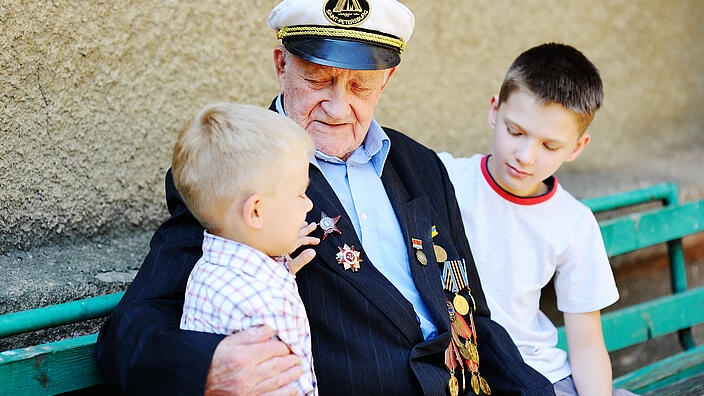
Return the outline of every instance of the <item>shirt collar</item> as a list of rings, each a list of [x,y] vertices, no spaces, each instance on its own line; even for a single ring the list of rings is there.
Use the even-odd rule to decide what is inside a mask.
[[[370,161],[378,176],[381,177],[384,165],[390,149],[390,139],[378,122],[373,118],[366,136],[361,146],[357,148],[347,160],[357,163],[365,163]],[[309,159],[310,163],[319,169],[321,169],[320,165],[318,159],[333,164],[345,164],[340,158],[328,155],[319,150],[315,150],[315,155]],[[279,114],[286,115],[283,107],[282,94],[279,94],[275,101],[275,109]]]
[[[205,230],[203,243],[202,245],[203,259],[209,262],[227,266],[232,263],[237,266],[239,270],[254,276],[261,270],[272,272],[282,279],[291,276],[285,263],[277,262],[262,252],[243,243],[220,237],[210,233]]]

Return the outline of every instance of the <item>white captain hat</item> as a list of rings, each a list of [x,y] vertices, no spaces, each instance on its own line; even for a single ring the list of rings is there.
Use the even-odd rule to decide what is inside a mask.
[[[387,69],[399,65],[400,55],[412,34],[415,21],[414,15],[407,7],[396,0],[282,0],[271,12],[268,19],[269,26],[276,30],[277,36],[289,52],[305,60],[318,64],[346,69],[365,70]]]

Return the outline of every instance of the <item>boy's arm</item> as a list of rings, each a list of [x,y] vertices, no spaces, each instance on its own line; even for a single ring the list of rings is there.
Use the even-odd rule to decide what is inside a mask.
[[[568,347],[570,364],[575,385],[580,396],[599,395],[610,395],[612,387],[612,376],[610,360],[604,342],[599,311],[584,313],[564,313],[565,328]]]

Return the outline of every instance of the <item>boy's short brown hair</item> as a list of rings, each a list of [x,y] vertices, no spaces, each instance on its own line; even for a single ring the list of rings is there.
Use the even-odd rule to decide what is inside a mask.
[[[547,43],[532,48],[519,55],[512,64],[506,74],[500,90],[498,106],[507,101],[511,94],[518,90],[525,89],[535,97],[539,104],[555,103],[561,105],[572,112],[577,120],[580,132],[584,132],[592,120],[596,111],[601,107],[603,100],[603,86],[599,71],[580,51],[568,45],[556,43]]]
[[[257,106],[227,103],[215,103],[203,107],[180,132],[173,154],[172,165],[174,183],[189,210],[206,229],[216,228],[231,203],[239,197],[255,193],[272,193],[277,187],[277,181],[288,160],[310,152],[313,146],[310,138],[303,128],[290,119],[275,112]]]

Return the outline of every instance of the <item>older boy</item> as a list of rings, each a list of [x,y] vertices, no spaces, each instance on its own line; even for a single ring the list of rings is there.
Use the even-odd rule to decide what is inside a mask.
[[[581,52],[570,46],[551,43],[533,47],[516,58],[506,75],[499,94],[492,97],[489,112],[489,124],[494,133],[493,154],[488,156],[476,155],[471,158],[453,158],[448,152],[440,154],[455,187],[467,236],[470,243],[493,319],[506,328],[527,363],[547,377],[554,384],[556,395],[606,395],[612,392],[611,364],[603,340],[599,310],[617,301],[618,294],[597,223],[591,211],[562,188],[553,174],[563,163],[575,160],[591,140],[585,131],[603,100],[602,82],[598,70]],[[539,308],[540,292],[554,275],[559,308],[564,314],[570,360],[557,346],[557,330]]]
[[[221,334],[231,334],[250,327],[265,324],[276,330],[279,338],[302,360],[304,372],[297,382],[301,394],[317,394],[311,349],[310,327],[294,278],[283,260],[275,261],[271,258],[286,256],[300,245],[299,230],[304,234],[314,227],[305,225],[305,218],[312,205],[305,193],[308,185],[308,154],[312,149],[312,141],[301,127],[291,120],[268,110],[252,106],[221,103],[205,106],[181,132],[175,147],[172,164],[175,185],[189,210],[205,228],[202,246],[203,255],[189,275],[180,329]]]

